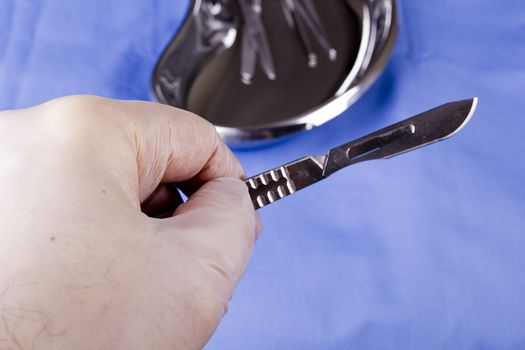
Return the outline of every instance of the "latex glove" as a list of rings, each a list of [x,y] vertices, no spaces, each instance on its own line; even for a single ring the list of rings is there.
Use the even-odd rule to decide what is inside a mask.
[[[256,219],[245,184],[240,179],[243,173],[240,164],[217,135],[212,125],[200,118],[187,112],[159,104],[131,101],[116,101],[86,96],[60,98],[31,109],[0,112],[0,349],[194,349],[203,347],[225,313],[235,285],[245,270],[256,236]],[[181,200],[162,183],[180,183],[190,196],[189,200],[177,208],[173,216],[165,219],[154,219],[141,213],[141,203],[144,211],[158,214],[176,206]]]

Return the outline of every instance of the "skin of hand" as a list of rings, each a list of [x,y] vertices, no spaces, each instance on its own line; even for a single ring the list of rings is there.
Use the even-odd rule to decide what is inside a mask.
[[[199,349],[205,345],[225,313],[234,288],[244,272],[260,228],[245,185],[242,180],[243,172],[239,163],[208,122],[188,112],[155,103],[110,100],[91,96],[73,96],[53,100],[33,108],[0,112],[0,349]],[[173,184],[185,192],[189,198],[183,205]]]

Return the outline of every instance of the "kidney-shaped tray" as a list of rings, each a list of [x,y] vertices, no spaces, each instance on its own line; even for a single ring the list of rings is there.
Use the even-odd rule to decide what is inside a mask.
[[[193,0],[184,24],[161,56],[153,76],[153,88],[158,101],[189,110],[204,117],[214,124],[225,140],[231,144],[272,140],[318,126],[339,115],[357,100],[376,79],[385,66],[395,41],[397,26],[395,0]]]

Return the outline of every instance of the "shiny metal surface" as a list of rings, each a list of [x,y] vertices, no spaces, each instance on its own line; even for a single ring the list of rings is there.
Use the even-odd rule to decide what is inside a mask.
[[[385,66],[396,37],[397,25],[395,0],[262,0],[194,0],[191,11],[184,25],[157,65],[153,79],[154,92],[159,101],[192,111],[203,116],[216,125],[218,131],[229,144],[264,142],[316,127],[341,114],[361,96],[376,79]],[[340,5],[347,9],[342,12]]]
[[[167,49],[157,66],[153,79],[153,85],[154,93],[161,102],[185,108],[188,93],[192,83],[202,67],[217,54],[231,47],[237,38],[239,24],[231,9],[230,2],[236,0],[194,0],[192,10],[177,37],[177,43]]]
[[[477,104],[477,98],[459,101],[446,104],[395,124],[355,140],[332,149],[324,156],[308,156],[255,176],[246,180],[254,208],[258,209],[294,193],[327,177],[339,170],[356,163],[369,160],[390,158],[453,136],[465,126],[474,114]]]
[[[317,41],[328,56],[330,60],[335,61],[337,58],[337,51],[331,43],[329,38],[324,28],[322,21],[319,16],[312,0],[283,0],[282,3],[286,19],[290,28],[295,28],[300,39],[304,47],[309,66],[313,68],[318,65],[318,58],[308,33],[312,33],[315,40]]]
[[[262,12],[262,0],[238,0],[239,7],[241,11],[244,22],[244,26],[242,39],[241,60],[241,80],[246,84],[251,84],[256,68],[256,61],[258,60],[267,78],[271,80],[276,80],[276,70],[271,50],[261,16]]]

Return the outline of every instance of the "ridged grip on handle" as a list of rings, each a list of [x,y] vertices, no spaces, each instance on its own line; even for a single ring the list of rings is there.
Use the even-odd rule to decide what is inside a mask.
[[[279,168],[260,174],[246,180],[249,190],[253,205],[256,210],[295,192],[296,190],[294,182],[291,179],[288,171],[284,166]]]

